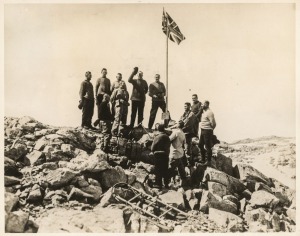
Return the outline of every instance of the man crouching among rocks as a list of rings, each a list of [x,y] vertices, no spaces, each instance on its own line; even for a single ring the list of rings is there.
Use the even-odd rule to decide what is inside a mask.
[[[151,147],[151,151],[154,155],[155,177],[155,183],[153,187],[161,189],[162,187],[162,178],[164,181],[164,185],[167,189],[168,188],[169,180],[168,168],[169,164],[169,160],[170,148],[171,142],[169,138],[164,132],[164,126],[163,124],[159,124],[157,128],[159,132],[159,133],[154,139]]]

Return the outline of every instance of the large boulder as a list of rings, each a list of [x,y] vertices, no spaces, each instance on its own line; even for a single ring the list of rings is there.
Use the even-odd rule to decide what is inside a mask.
[[[127,177],[124,171],[120,166],[116,166],[116,167],[109,169],[106,170],[99,173],[96,179],[98,180],[103,188],[103,189],[107,189],[113,186],[117,183],[124,182],[122,183],[126,183],[127,179]]]
[[[38,220],[39,228],[38,233],[99,233],[125,233],[125,228],[123,216],[123,211],[118,209],[95,207],[93,211],[88,211],[68,210],[60,208],[50,210],[43,216]]]
[[[212,158],[212,166],[213,166],[217,169],[231,176],[233,176],[233,172],[232,159],[223,155],[219,153],[217,155],[213,155]]]
[[[184,203],[183,195],[182,193],[178,191],[170,190],[170,191],[159,196],[162,202],[169,204],[174,205],[178,207],[179,205],[183,205]]]
[[[20,210],[18,211],[10,212],[7,216],[6,214],[7,219],[4,221],[6,221],[5,230],[6,233],[23,233],[25,230],[25,228],[29,218],[29,213],[26,213]]]
[[[69,162],[67,163],[67,167],[75,171],[79,171],[85,173],[94,173],[96,174],[111,168],[107,161],[107,154],[101,151],[100,153],[94,153],[93,155],[89,156],[85,153],[81,153],[74,158]]]
[[[30,191],[28,196],[27,199],[28,202],[34,202],[42,200],[42,193],[39,185],[35,184],[32,188],[31,191]]]
[[[67,168],[60,168],[53,171],[49,172],[47,176],[46,177],[45,182],[47,182],[51,187],[56,188],[62,187],[68,184],[73,178],[79,174],[80,173],[71,170]]]
[[[17,185],[21,183],[21,179],[18,178],[13,176],[4,176],[4,183],[5,187],[7,187]]]
[[[9,214],[16,206],[18,202],[18,198],[15,194],[11,193],[9,193],[5,192],[5,213]]]
[[[4,174],[8,176],[22,177],[22,174],[20,173],[16,164],[15,161],[7,157],[4,157]]]
[[[15,161],[17,161],[21,160],[21,158],[25,157],[28,152],[27,150],[27,146],[23,143],[19,142],[15,142],[8,150],[5,150],[4,155],[8,157]]]
[[[276,207],[280,201],[277,197],[270,193],[263,190],[260,190],[253,193],[252,194],[250,201],[249,201],[251,206],[254,207],[265,207],[270,208],[272,209]]]
[[[215,195],[208,191],[204,191],[202,194],[201,200],[200,203],[200,211],[205,212],[203,213],[208,213],[211,208],[219,209],[220,210],[233,213],[233,214],[237,214],[238,210],[237,205],[232,202],[228,200],[224,200],[220,197],[216,195]]]
[[[45,146],[49,144],[49,141],[44,137],[43,137],[39,139],[36,143],[34,147],[34,150],[41,151],[43,151],[45,147]]]
[[[234,167],[234,176],[244,182],[260,182],[265,184],[270,187],[274,186],[272,180],[259,171],[250,165],[239,163]]]
[[[209,219],[215,222],[220,226],[227,228],[228,231],[233,232],[242,232],[244,231],[243,224],[243,219],[236,215],[229,212],[224,211],[213,208],[210,208],[209,211],[209,216],[208,214]]]
[[[225,185],[227,188],[228,192],[233,193],[241,194],[246,188],[240,180],[233,177],[225,173],[212,168],[208,167],[205,172],[204,175],[203,182],[210,181],[219,183]]]

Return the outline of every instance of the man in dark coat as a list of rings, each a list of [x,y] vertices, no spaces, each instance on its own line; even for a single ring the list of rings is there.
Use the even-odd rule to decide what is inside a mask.
[[[149,121],[148,126],[149,129],[152,129],[156,116],[158,108],[161,108],[164,113],[166,110],[166,103],[164,99],[165,94],[166,96],[166,91],[165,87],[163,83],[158,80],[160,80],[160,76],[161,75],[157,74],[155,76],[155,82],[151,83],[149,87],[149,96],[152,97],[152,105],[150,113]]]
[[[79,92],[80,100],[80,104],[79,106],[82,110],[82,121],[81,125],[83,128],[90,129],[94,129],[91,124],[94,110],[94,99],[93,86],[91,82],[90,81],[92,77],[91,71],[87,71],[85,74],[86,79],[81,83],[80,91]]]
[[[133,71],[128,80],[128,82],[132,84],[133,88],[131,96],[132,104],[132,108],[130,126],[133,129],[135,121],[137,111],[138,113],[138,124],[142,123],[143,119],[145,100],[146,100],[146,96],[145,96],[148,91],[148,86],[147,82],[143,79],[143,72],[141,71],[138,72],[138,67],[135,67]],[[137,79],[133,79],[133,77],[138,73],[138,77]]]
[[[203,112],[202,105],[200,101],[199,102],[197,94],[193,94],[192,97],[193,105],[192,103],[191,110],[194,114],[198,122],[195,122],[195,127],[197,136],[198,138],[199,132],[199,124],[201,120],[201,116]]]
[[[159,123],[158,128],[159,133],[154,139],[151,147],[151,151],[154,155],[155,175],[155,183],[156,187],[161,188],[162,188],[162,180],[164,180],[164,185],[167,189],[168,187],[169,181],[169,177],[168,170],[169,160],[170,148],[171,142],[169,138],[164,132],[164,125]]]

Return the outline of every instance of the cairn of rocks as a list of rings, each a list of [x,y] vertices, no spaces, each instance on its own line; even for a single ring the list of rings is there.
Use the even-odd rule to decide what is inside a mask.
[[[153,169],[149,147],[154,134],[146,134],[139,128],[135,129],[131,138],[115,139],[103,134],[78,128],[62,128],[45,125],[28,116],[19,118],[5,117],[4,122],[5,226],[5,232],[20,233],[32,233],[39,232],[43,233],[66,232],[78,233],[87,232],[114,232],[118,233],[131,232],[162,232],[162,230],[142,216],[136,213],[129,207],[115,201],[112,197],[112,188],[116,183],[125,182],[150,195],[159,197],[163,202],[171,204],[188,213],[197,217],[197,221],[191,219],[179,220],[175,222],[174,232],[295,232],[296,203],[295,192],[274,179],[269,178],[249,165],[241,163],[233,166],[230,158],[218,153],[213,156],[212,167],[198,165],[192,169],[186,186],[181,187],[177,182],[172,183],[170,189],[161,191],[151,188]],[[104,142],[109,142],[109,149],[104,151]]]

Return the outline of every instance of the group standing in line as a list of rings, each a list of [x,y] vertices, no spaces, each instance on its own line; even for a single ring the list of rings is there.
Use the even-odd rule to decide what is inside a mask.
[[[81,126],[86,129],[96,129],[92,124],[92,120],[94,108],[94,99],[98,108],[97,119],[94,123],[95,127],[99,126],[102,133],[112,134],[114,136],[121,136],[122,130],[127,122],[128,107],[131,106],[130,127],[133,129],[137,115],[137,123],[141,124],[144,118],[144,110],[147,91],[152,99],[152,103],[148,125],[148,129],[152,129],[158,109],[159,108],[166,113],[166,104],[165,99],[166,93],[166,89],[164,85],[160,80],[160,75],[155,73],[155,81],[148,86],[147,82],[143,78],[143,72],[138,70],[136,66],[129,77],[128,81],[133,87],[129,104],[129,95],[126,84],[122,78],[122,74],[118,73],[115,81],[111,84],[110,79],[106,78],[107,73],[107,69],[103,68],[101,72],[102,76],[96,82],[95,93],[91,82],[92,75],[89,71],[84,74],[86,78],[81,84],[79,95],[80,95],[80,101],[79,108],[82,109],[82,121]],[[161,124],[157,126],[159,134],[155,136],[151,148],[154,158],[156,182],[160,188],[162,185],[162,180],[164,180],[164,185],[168,186],[170,179],[171,173],[177,169],[182,181],[186,179],[185,162],[182,158],[187,157],[191,163],[197,161],[209,166],[211,165],[213,131],[216,126],[214,114],[209,107],[210,103],[206,101],[202,104],[198,99],[197,94],[192,94],[192,105],[189,101],[184,103],[184,112],[177,123],[171,128],[172,132],[170,136],[165,134],[165,126]],[[137,75],[136,79],[133,78]]]

